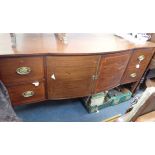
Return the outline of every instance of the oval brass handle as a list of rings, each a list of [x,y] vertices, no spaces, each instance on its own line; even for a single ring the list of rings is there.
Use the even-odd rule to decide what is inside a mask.
[[[132,73],[133,74],[129,74],[131,75],[129,76],[133,78],[137,76],[136,73]]]
[[[22,95],[22,96],[26,98],[34,96],[35,92],[34,94],[34,91],[25,91],[27,92],[23,92]]]
[[[145,56],[144,55],[140,55],[138,58],[139,61],[141,61],[145,59]]]
[[[22,75],[26,75],[30,73],[31,72],[31,68],[29,67],[20,67],[18,68],[17,68],[16,72],[18,73],[16,74]]]

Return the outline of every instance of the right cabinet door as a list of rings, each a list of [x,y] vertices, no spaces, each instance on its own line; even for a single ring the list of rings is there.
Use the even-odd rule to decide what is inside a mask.
[[[154,53],[154,49],[153,48],[150,48],[146,49],[138,49],[134,50],[129,63],[126,70],[124,75],[121,81],[121,84],[129,83],[139,81],[143,75]]]
[[[100,63],[100,65],[98,73],[98,78],[96,82],[96,88],[95,93],[111,89],[119,85],[124,72],[130,57],[131,53],[131,51],[124,51],[121,53],[108,54],[104,56],[102,56]]]

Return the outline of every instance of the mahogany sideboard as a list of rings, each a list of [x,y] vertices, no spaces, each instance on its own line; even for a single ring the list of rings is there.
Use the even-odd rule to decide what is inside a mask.
[[[16,34],[15,36],[7,34],[0,34],[0,79],[6,86],[9,92],[13,106],[20,105],[47,100],[52,100],[76,98],[87,96],[103,91],[109,90],[120,85],[129,84],[131,85],[131,91],[134,92],[147,68],[154,54],[155,48],[155,43],[147,42],[144,44],[135,44],[111,34],[67,34],[68,43],[66,44],[56,38],[54,34]]]

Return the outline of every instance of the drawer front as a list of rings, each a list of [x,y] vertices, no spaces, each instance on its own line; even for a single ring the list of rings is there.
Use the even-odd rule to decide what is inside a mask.
[[[131,51],[126,51],[126,52],[119,54],[121,53],[109,54],[105,55],[107,56],[102,56],[102,58],[100,64],[99,73],[98,78],[96,82],[96,89],[95,91],[96,93],[99,92],[106,90],[108,90],[117,86],[120,84],[120,81],[127,65],[130,57],[131,55]]]
[[[121,81],[122,84],[126,83],[135,82],[139,80],[141,78],[145,71],[148,65],[149,64],[154,53],[154,51],[151,47],[150,49],[138,49],[134,51],[131,58],[127,68]]]
[[[125,73],[124,78],[123,76],[124,80],[122,80],[122,83],[126,83],[135,82],[139,80],[139,79],[142,75],[141,70],[138,70],[134,67],[130,67],[130,69],[129,67]]]
[[[33,102],[37,102],[40,101],[45,100],[45,91],[44,84],[45,83],[41,82],[40,81],[38,86],[34,86],[36,85],[30,83],[21,85],[14,86],[8,87],[8,91],[11,99],[11,101],[14,106],[19,105],[25,104]]]
[[[43,79],[44,75],[43,64],[43,58],[41,57],[27,57],[25,58],[0,58],[0,78],[6,85],[9,84],[20,82],[24,82],[37,79]]]

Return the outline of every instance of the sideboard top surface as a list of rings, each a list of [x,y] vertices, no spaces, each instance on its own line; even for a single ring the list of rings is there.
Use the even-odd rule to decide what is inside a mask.
[[[132,43],[122,38],[116,36],[112,34],[92,33],[67,33],[67,36],[68,44],[64,44],[56,39],[54,33],[35,33],[37,34],[31,33],[23,34],[25,33],[16,34],[16,45],[17,46],[13,47],[12,46],[11,38],[9,33],[1,33],[0,36],[0,56],[4,56],[33,55],[42,55],[46,54],[61,55],[78,55],[97,54],[101,54],[121,51],[139,48],[142,48],[155,47],[155,43],[149,42],[147,42],[143,44],[138,44]]]

